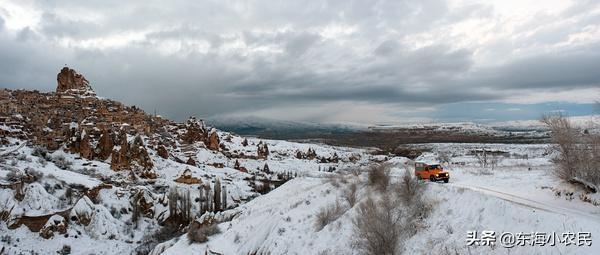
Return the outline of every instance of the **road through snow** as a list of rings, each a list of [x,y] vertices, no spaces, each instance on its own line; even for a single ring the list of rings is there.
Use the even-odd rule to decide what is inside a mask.
[[[520,194],[509,193],[506,190],[493,187],[483,187],[471,184],[463,183],[448,183],[447,185],[454,187],[467,189],[487,195],[493,196],[516,204],[534,209],[541,210],[558,214],[565,216],[573,216],[584,217],[589,220],[600,221],[600,216],[585,212],[576,209],[558,205],[540,200],[533,197],[527,197]]]

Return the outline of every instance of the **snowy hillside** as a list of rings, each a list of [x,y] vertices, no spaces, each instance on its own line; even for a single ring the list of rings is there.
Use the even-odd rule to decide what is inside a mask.
[[[65,244],[73,254],[128,254],[140,249],[154,232],[158,231],[163,223],[170,220],[169,199],[168,193],[172,191],[190,197],[192,214],[200,216],[205,198],[202,193],[206,188],[212,193],[218,185],[223,191],[224,209],[239,210],[235,208],[293,178],[364,164],[370,160],[363,150],[268,140],[246,139],[226,133],[218,132],[229,152],[213,151],[202,147],[189,151],[171,151],[172,158],[163,159],[154,149],[148,149],[156,175],[155,179],[140,179],[128,171],[114,171],[108,162],[81,158],[62,149],[51,152],[35,147],[17,145],[25,142],[11,138],[8,145],[1,147],[7,154],[3,155],[0,170],[1,185],[0,194],[0,209],[3,219],[0,223],[4,250],[9,254],[28,253],[47,254],[62,250]],[[269,155],[263,158],[254,158],[262,146],[268,146]],[[179,162],[174,159],[192,157],[195,164]],[[232,158],[230,152],[249,156]],[[314,156],[302,157],[308,151],[314,152]],[[106,249],[96,250],[96,245],[102,245]],[[143,248],[152,249],[154,244]]]
[[[600,197],[584,199],[585,195],[573,187],[559,181],[549,174],[551,166],[544,153],[547,145],[505,145],[481,144],[470,146],[451,144],[434,145],[438,152],[454,154],[448,167],[451,174],[451,182],[447,184],[425,182],[427,189],[426,199],[433,205],[433,210],[417,233],[404,242],[402,250],[406,254],[596,254],[600,250],[594,245],[578,245],[562,235],[573,233],[591,233],[592,238],[600,234]],[[200,253],[219,254],[308,254],[344,254],[364,254],[357,246],[353,221],[359,214],[358,206],[370,192],[365,173],[358,175],[341,171],[337,179],[330,172],[296,178],[270,193],[235,209],[233,220],[218,224],[221,233],[210,237],[207,243],[191,244],[186,235],[163,244],[164,254]],[[500,244],[500,240],[493,246],[466,245],[468,231],[494,231],[499,237],[502,232],[519,233],[557,234],[556,245],[514,245],[509,249]],[[490,172],[481,169],[469,151],[475,147],[507,151],[508,155]],[[317,216],[322,209],[337,202],[345,206],[341,215],[322,229],[317,228]],[[399,181],[405,168],[411,170],[409,158],[391,158],[386,161],[394,165],[392,172],[394,181]],[[343,199],[345,190],[353,183],[358,183],[358,203],[352,206]],[[426,154],[421,159],[436,158],[436,154]]]

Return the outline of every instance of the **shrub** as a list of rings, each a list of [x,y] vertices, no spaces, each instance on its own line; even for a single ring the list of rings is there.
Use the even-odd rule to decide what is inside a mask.
[[[385,164],[379,163],[381,164],[374,164],[369,167],[368,172],[368,179],[369,185],[375,188],[380,191],[386,191],[390,183],[390,177],[391,165]]]
[[[181,230],[178,225],[168,223],[161,227],[159,229],[144,236],[139,246],[134,249],[134,254],[149,254],[154,248],[158,244],[174,238],[184,233]],[[133,235],[133,232],[130,233]]]
[[[417,178],[413,176],[409,170],[405,170],[403,175],[399,182],[395,186],[397,193],[399,199],[406,205],[410,205],[420,200],[425,188],[425,184],[417,179]]]
[[[9,171],[6,175],[6,179],[9,181],[14,182],[20,181],[22,179],[23,175],[21,171],[17,169],[18,170],[13,171]]]
[[[48,156],[48,152],[45,148],[37,146],[33,149],[31,155],[39,157],[45,159],[49,159]]]
[[[334,203],[326,206],[322,208],[321,209],[316,216],[316,227],[317,231],[318,231],[322,230],[325,226],[332,222],[333,222],[339,218],[345,212],[345,208],[337,201]]]
[[[25,173],[32,176],[37,180],[39,180],[44,177],[44,173],[38,170],[28,167],[25,169]]]
[[[347,203],[348,201],[349,206],[353,208],[356,203],[357,199],[357,190],[358,188],[356,183],[352,182],[344,190],[342,194],[342,196]]]
[[[389,196],[384,195],[381,201],[377,201],[369,196],[365,201],[360,204],[358,215],[353,221],[355,232],[354,241],[357,245],[365,254],[382,255],[390,255],[399,254],[400,246],[400,241],[402,226],[402,213],[399,206]]]
[[[48,164],[47,163],[46,159],[45,159],[41,157],[39,158],[38,158],[37,162],[44,167]]]
[[[364,202],[359,204],[357,216],[353,220],[353,224],[355,229],[354,240],[358,247],[366,254],[399,254],[403,245],[402,240],[405,240],[416,234],[425,219],[433,207],[425,200],[423,196],[426,186],[411,175],[413,174],[406,170],[399,182],[393,184],[393,190],[396,192],[384,192],[376,193],[380,198],[376,199],[369,195]]]
[[[336,173],[332,173],[332,174],[327,175],[326,180],[334,187],[339,188],[341,183],[347,183],[347,181],[344,175]]]
[[[188,239],[190,244],[195,243],[203,243],[207,241],[209,236],[217,234],[221,232],[217,225],[217,224],[202,225],[197,222],[193,222],[190,226],[187,233]]]
[[[52,160],[55,165],[61,169],[66,170],[70,170],[72,164],[73,163],[68,160],[62,155],[56,155]]]
[[[59,254],[63,255],[67,255],[71,253],[71,247],[68,245],[63,245],[62,249],[56,252]]]

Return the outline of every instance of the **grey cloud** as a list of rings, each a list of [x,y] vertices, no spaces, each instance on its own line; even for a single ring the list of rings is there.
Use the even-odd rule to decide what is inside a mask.
[[[241,2],[234,5],[220,2],[176,2],[166,5],[158,1],[149,1],[142,5],[113,0],[92,2],[40,1],[36,3],[44,13],[40,29],[25,28],[13,33],[7,31],[0,11],[0,87],[54,90],[55,75],[65,63],[84,73],[99,95],[123,101],[180,120],[190,115],[206,116],[235,113],[249,113],[269,109],[302,109],[308,104],[317,106],[340,102],[355,102],[362,105],[423,106],[441,107],[445,104],[502,100],[521,89],[551,91],[578,88],[593,88],[600,83],[597,67],[600,62],[600,46],[596,44],[576,45],[560,51],[541,51],[524,54],[519,58],[501,59],[503,64],[478,63],[475,58],[479,51],[511,52],[517,47],[529,48],[561,41],[597,20],[597,16],[586,14],[593,2],[588,2],[565,11],[564,16],[578,20],[576,27],[561,26],[560,19],[554,16],[542,17],[544,21],[554,21],[558,24],[534,30],[538,23],[523,24],[519,29],[535,32],[510,40],[499,41],[489,49],[481,49],[468,45],[460,47],[449,42],[438,41],[419,47],[406,44],[405,39],[414,33],[427,31],[471,17],[493,16],[493,8],[482,3],[452,9],[445,1],[371,1]],[[56,42],[66,38],[74,40],[96,38],[137,31],[147,31],[143,38],[121,47],[94,49],[61,45]],[[331,38],[318,33],[327,26],[353,27],[354,32]],[[166,40],[180,42],[181,50],[172,55],[160,53]],[[98,19],[87,19],[76,15],[78,11],[88,11],[98,15]],[[197,42],[209,42],[208,52],[197,48]],[[333,113],[315,113],[314,118],[324,120]],[[242,43],[231,48],[225,47],[231,42]],[[275,48],[274,52],[260,51],[265,48]],[[66,18],[64,13],[74,13]]]
[[[550,54],[537,55],[516,60],[499,67],[489,68],[480,72],[475,75],[476,79],[472,80],[473,86],[484,86],[499,89],[549,89],[582,88],[598,88],[600,85],[600,72],[598,72],[598,63],[600,63],[600,45],[596,45],[591,47],[572,51]]]

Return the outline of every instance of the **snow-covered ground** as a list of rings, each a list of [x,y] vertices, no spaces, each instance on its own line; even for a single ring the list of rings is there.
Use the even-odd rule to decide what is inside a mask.
[[[161,228],[158,224],[168,216],[167,194],[171,188],[183,192],[190,192],[193,214],[199,211],[199,190],[202,185],[214,186],[216,178],[227,191],[226,196],[228,208],[235,208],[260,195],[253,185],[255,179],[281,181],[277,174],[287,174],[291,177],[308,175],[318,176],[332,170],[368,164],[369,156],[365,150],[271,140],[247,139],[248,146],[241,145],[244,139],[224,132],[220,132],[221,139],[229,138],[222,142],[231,152],[253,156],[257,154],[257,144],[263,143],[269,146],[269,156],[265,158],[230,158],[222,151],[212,151],[201,146],[192,148],[191,152],[197,164],[191,165],[159,157],[153,149],[148,149],[157,178],[153,180],[131,179],[130,171],[115,171],[110,169],[109,161],[88,160],[60,149],[43,156],[37,154],[32,146],[17,146],[24,142],[10,137],[10,145],[2,148],[3,153],[16,150],[0,162],[0,209],[0,248],[7,254],[53,254],[62,249],[63,245],[69,245],[72,254],[130,254],[142,244],[147,235]],[[23,224],[13,230],[10,226],[25,217],[44,217],[55,214],[52,219],[63,219],[57,213],[70,210],[66,233],[55,232],[52,238],[46,239]],[[141,218],[137,227],[133,227],[133,197],[141,191],[145,201],[150,204],[149,214]],[[23,197],[20,201],[12,177],[15,173],[36,175],[36,180],[23,184]],[[194,177],[200,179],[201,183],[187,184],[174,181],[186,170]],[[72,214],[90,214],[91,221],[87,226],[72,222]],[[311,159],[296,158],[297,152],[306,153],[309,148],[314,151],[319,158]],[[186,159],[186,152],[172,151],[173,156]],[[248,170],[243,171],[234,169],[235,161]],[[95,187],[99,189],[95,198],[87,198]],[[322,162],[323,158],[337,158],[333,161]],[[268,164],[270,173],[265,173],[264,164]],[[213,163],[220,163],[223,167],[216,167]],[[57,162],[68,162],[66,167]],[[108,183],[107,188],[99,188]]]
[[[599,254],[600,250],[597,238],[600,233],[600,207],[582,199],[583,192],[574,187],[560,181],[553,176],[546,145],[462,144],[428,144],[434,149],[434,153],[427,153],[417,160],[436,159],[436,152],[449,153],[453,156],[445,168],[451,172],[450,184],[427,182],[427,196],[434,208],[423,229],[404,243],[405,254]],[[186,235],[165,245],[170,247],[163,254],[203,253],[224,254],[362,254],[354,244],[352,219],[357,216],[357,206],[347,208],[341,217],[320,230],[315,225],[315,217],[320,209],[341,199],[342,190],[349,184],[333,185],[326,176],[313,176],[294,179],[268,194],[235,209],[240,213],[233,220],[219,224],[222,233],[210,237],[208,242],[200,244],[189,244]],[[478,148],[508,152],[493,169],[482,171],[475,157],[468,152]],[[476,231],[480,235],[485,231],[494,231],[497,239],[494,246],[467,246],[468,231]],[[398,177],[406,167],[412,172],[410,159],[395,157],[387,161],[395,165],[392,175]],[[584,237],[586,232],[591,234],[591,244],[576,245],[578,233]],[[347,175],[347,183],[355,182],[364,183],[365,176],[358,177]],[[535,235],[543,236],[549,240],[532,245]],[[363,184],[359,189],[359,197],[364,198],[368,190]],[[515,238],[514,242],[508,239],[500,243],[501,234]],[[517,235],[522,237],[526,245],[518,245]],[[597,196],[587,195],[594,201]],[[568,239],[572,232],[574,239]]]
[[[159,177],[151,183],[129,182],[126,173],[112,171],[108,162],[90,161],[60,150],[53,152],[49,158],[65,158],[71,165],[69,170],[62,169],[55,163],[42,161],[29,146],[22,147],[13,161],[6,162],[5,166],[21,169],[34,169],[42,174],[41,180],[27,184],[23,200],[16,201],[14,190],[7,188],[0,189],[0,211],[9,213],[8,218],[33,217],[73,208],[70,217],[79,213],[91,213],[92,219],[89,225],[70,223],[65,233],[46,239],[22,225],[16,229],[7,229],[12,221],[0,222],[1,243],[7,254],[31,253],[53,254],[69,244],[72,254],[130,254],[142,243],[147,234],[159,228],[158,224],[168,211],[164,187],[176,187],[183,190],[197,190],[199,185],[173,182],[186,169],[205,183],[213,184],[218,177],[227,189],[230,208],[214,217],[224,219],[218,226],[222,232],[209,237],[207,242],[190,244],[187,235],[178,235],[158,245],[153,254],[312,254],[363,254],[355,242],[353,221],[359,213],[358,205],[348,206],[342,198],[342,193],[352,183],[358,183],[359,204],[372,191],[366,184],[365,165],[373,161],[383,161],[393,165],[392,178],[397,181],[405,170],[412,171],[412,161],[406,158],[369,155],[365,150],[271,140],[248,139],[249,146],[243,146],[243,137],[231,136],[225,143],[230,152],[255,156],[259,142],[268,144],[270,153],[267,159],[229,158],[223,153],[197,147],[193,152],[198,165],[192,166],[156,156],[156,151],[149,150]],[[417,233],[402,243],[405,254],[599,254],[600,247],[596,239],[600,232],[600,195],[589,194],[554,177],[548,147],[544,144],[515,145],[503,144],[428,144],[415,146],[430,150],[421,156],[416,161],[437,161],[445,156],[448,160],[442,164],[452,174],[448,184],[426,182],[426,197],[433,210]],[[253,190],[248,179],[261,171],[266,163],[274,173],[294,173],[297,177],[262,196]],[[505,248],[499,241],[503,232],[543,234],[547,237],[556,235],[555,246],[537,244]],[[132,228],[131,195],[140,190],[145,190],[145,199],[153,201],[153,215],[141,218],[137,228]],[[103,183],[113,183],[114,187],[99,190],[97,198],[92,201],[86,197],[75,201],[65,201],[66,186],[78,186],[85,190],[98,187]],[[342,215],[321,229],[316,224],[317,213],[336,202],[345,205]],[[467,246],[468,231],[494,231],[497,238],[494,246]],[[592,246],[567,243],[563,234],[591,233]],[[301,159],[296,157],[296,152],[307,152],[309,148],[322,158],[340,157],[340,162],[322,162],[318,159]],[[496,153],[494,164],[483,168],[474,154],[483,150]],[[13,169],[0,169],[0,179],[5,180]],[[236,160],[247,169],[247,173],[233,168]],[[172,152],[183,159],[186,152]],[[192,192],[192,200],[198,197],[198,192]],[[212,163],[222,163],[224,167],[215,167]],[[220,137],[228,137],[228,133],[220,133]],[[191,210],[199,210],[194,202]],[[360,169],[354,174],[348,169]],[[338,173],[329,173],[335,167]]]

